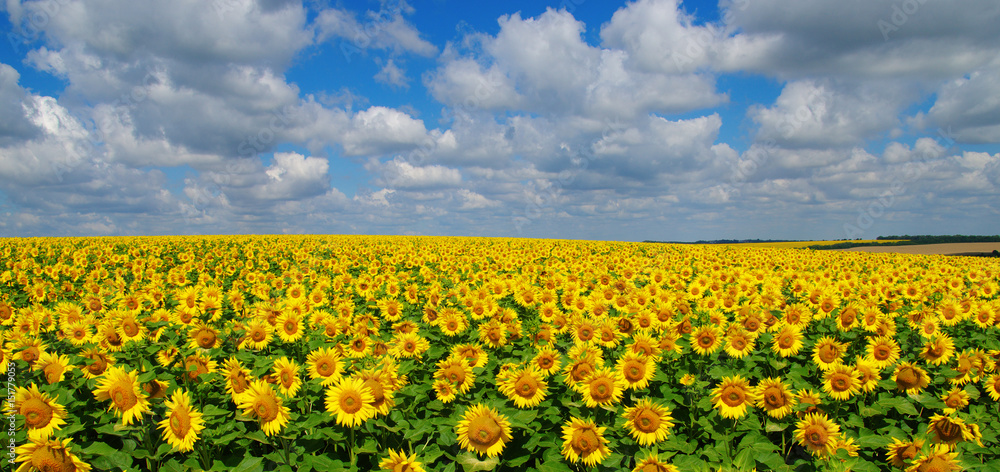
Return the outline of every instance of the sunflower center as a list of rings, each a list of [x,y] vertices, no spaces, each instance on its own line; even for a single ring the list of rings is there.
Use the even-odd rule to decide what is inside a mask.
[[[625,378],[629,381],[633,383],[640,381],[644,378],[645,371],[644,364],[636,361],[629,361],[624,370]]]
[[[53,363],[48,365],[43,369],[46,379],[49,384],[57,383],[60,379],[65,369],[61,364],[57,363]]]
[[[487,447],[491,446],[499,440],[502,432],[502,427],[493,418],[486,416],[479,416],[474,418],[469,422],[468,433],[468,437],[470,442],[480,447]]]
[[[738,351],[742,351],[746,346],[746,341],[742,338],[737,338],[730,340],[730,346],[734,349]]]
[[[636,417],[636,418],[633,422],[633,426],[638,430],[644,433],[654,433],[660,428],[661,421],[660,417],[653,411],[645,407]]]
[[[64,450],[51,448],[53,447],[45,446],[35,450],[32,454],[31,459],[31,465],[43,472],[72,472],[76,470],[76,466],[72,463],[72,458],[67,455]]]
[[[851,383],[845,375],[841,374],[835,374],[831,379],[831,385],[833,390],[839,392],[846,391],[850,389]]]
[[[266,337],[266,333],[262,329],[256,328],[251,332],[251,338],[254,342],[259,343],[263,341]]]
[[[341,410],[349,414],[354,414],[362,408],[363,404],[360,395],[356,392],[345,392],[339,401]]]
[[[590,393],[592,398],[599,403],[603,403],[609,401],[612,397],[614,388],[609,379],[603,378],[596,378],[590,385]]]
[[[746,395],[742,388],[731,386],[724,389],[721,396],[723,403],[730,407],[736,407],[744,403]]]
[[[840,353],[836,346],[831,345],[827,344],[822,346],[819,350],[818,355],[819,359],[825,363],[831,363],[835,361],[839,358]]]
[[[35,347],[31,347],[21,352],[21,359],[30,364],[37,360],[39,355],[39,350]]]
[[[962,437],[962,428],[960,425],[947,421],[935,426],[934,429],[942,443],[950,443],[959,441]]]
[[[293,334],[297,332],[298,330],[298,324],[293,321],[286,321],[283,326],[284,331],[288,334]]]
[[[584,341],[590,340],[593,336],[593,331],[589,328],[585,327],[580,329],[579,334],[580,339]]]
[[[815,448],[821,448],[826,446],[828,441],[828,431],[823,427],[814,425],[806,429],[804,436],[806,442]]]
[[[98,356],[96,357],[88,357],[94,361],[94,362],[86,367],[89,373],[96,376],[101,374],[107,369],[107,364],[103,357]]]
[[[280,374],[280,380],[282,384],[285,388],[289,388],[293,383],[294,379],[291,373],[287,370],[283,370]]]
[[[117,385],[112,387],[111,398],[116,408],[120,411],[127,411],[138,403],[138,399],[132,390],[122,385]]]
[[[771,408],[779,408],[785,406],[785,400],[784,396],[779,388],[775,387],[768,387],[763,393],[764,400],[766,404]]]
[[[31,398],[22,404],[21,409],[21,414],[25,416],[25,420],[28,427],[32,429],[46,427],[50,422],[53,415],[53,409],[46,403],[38,398]]]
[[[554,362],[552,358],[546,356],[540,358],[537,363],[542,369],[547,370],[551,368],[553,366]]]
[[[191,427],[191,419],[187,411],[180,409],[174,411],[172,412],[168,423],[171,430],[175,437],[180,438],[184,438],[187,434]]]
[[[919,384],[919,376],[917,372],[910,367],[903,367],[897,375],[896,381],[899,387],[908,390],[917,387]]]
[[[595,431],[588,429],[574,432],[571,445],[576,453],[580,456],[587,456],[599,449],[600,441]]]
[[[874,351],[874,356],[876,360],[883,361],[889,359],[891,356],[891,350],[889,347],[880,345],[881,346],[876,347]]]
[[[139,332],[139,328],[136,323],[132,320],[127,320],[123,323],[122,328],[126,335],[130,337],[136,336]]]
[[[524,375],[518,379],[515,385],[515,390],[520,396],[528,398],[533,397],[535,393],[539,388],[537,380],[532,375]]]
[[[405,342],[403,347],[405,351],[411,353],[415,351],[416,349],[416,344],[412,341],[407,341]]]
[[[279,409],[276,401],[271,395],[262,395],[257,398],[253,405],[254,412],[262,423],[268,423],[277,418]]]
[[[215,346],[216,339],[216,335],[210,331],[204,330],[199,333],[197,340],[198,346],[204,349],[209,349]]]
[[[381,406],[385,400],[384,390],[382,384],[378,381],[373,379],[365,380],[364,385],[369,388],[372,392],[374,401],[373,400],[373,405],[377,408]]]
[[[789,334],[783,334],[779,336],[778,343],[778,347],[781,349],[790,349],[794,344],[794,337]]]
[[[593,374],[593,368],[588,361],[581,361],[574,366],[571,372],[571,377],[573,380],[578,382],[583,380]]]
[[[704,349],[711,347],[714,343],[714,337],[709,334],[704,334],[698,337],[698,345]]]
[[[451,382],[456,385],[460,385],[464,382],[465,378],[465,371],[459,366],[454,366],[454,365],[447,368],[445,372],[445,377]]]

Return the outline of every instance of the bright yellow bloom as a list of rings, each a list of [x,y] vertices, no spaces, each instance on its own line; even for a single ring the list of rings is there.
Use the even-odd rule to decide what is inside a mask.
[[[388,472],[425,472],[422,463],[416,460],[416,454],[408,455],[401,451],[397,453],[394,449],[390,448],[386,451],[389,453],[389,457],[385,458],[380,462],[379,467]]]
[[[606,406],[616,404],[620,401],[624,391],[625,383],[617,371],[609,367],[605,367],[594,371],[594,373],[581,382],[576,388],[582,395],[587,406],[593,408],[599,405]]]
[[[754,394],[756,398],[756,405],[763,410],[770,416],[774,418],[779,419],[784,417],[791,413],[797,401],[787,384],[783,383],[780,378],[765,378],[755,387]]]
[[[493,409],[480,404],[476,404],[467,409],[458,423],[456,429],[460,446],[467,451],[490,457],[500,455],[507,442],[512,439],[510,422],[506,416]]]
[[[852,367],[837,363],[824,372],[823,379],[824,380],[822,388],[830,397],[839,400],[846,400],[858,393],[861,386],[860,374]]]
[[[542,373],[532,366],[524,369],[518,369],[508,374],[503,380],[498,383],[499,390],[511,400],[512,400],[517,408],[531,408],[537,406],[546,396],[548,385]]]
[[[16,413],[24,417],[29,439],[42,441],[47,439],[57,430],[61,429],[65,423],[66,413],[65,408],[48,395],[39,391],[33,382],[28,388],[17,387],[15,397]]]
[[[748,380],[739,375],[729,377],[724,377],[718,386],[713,391],[713,400],[715,408],[719,409],[720,413],[723,418],[740,418],[747,414],[747,405],[753,405],[755,398],[754,390],[750,386]]]
[[[647,446],[666,440],[673,423],[670,409],[654,402],[646,397],[638,401],[635,406],[626,408],[622,416],[626,421],[626,427],[632,437],[642,446]]]
[[[115,411],[115,415],[121,417],[124,425],[128,426],[135,420],[140,419],[142,414],[150,412],[149,403],[137,380],[139,374],[135,371],[127,372],[122,367],[113,366],[108,368],[105,374],[94,391],[95,398],[100,401],[112,401],[108,409]]]
[[[189,393],[180,389],[176,389],[169,400],[165,402],[167,409],[166,418],[158,423],[158,428],[163,430],[163,438],[176,450],[182,452],[191,451],[198,439],[198,435],[205,427],[202,414],[192,407]]]
[[[277,435],[291,417],[288,407],[283,405],[282,400],[268,383],[262,380],[254,380],[246,392],[239,397],[238,408],[242,409],[244,415],[258,420],[264,433],[269,436]]]
[[[279,387],[280,392],[287,397],[294,397],[301,386],[302,382],[299,376],[299,366],[295,361],[283,356],[274,362],[273,369],[273,377],[277,379],[277,383]]]
[[[562,427],[563,439],[562,453],[565,458],[573,462],[582,462],[586,465],[592,466],[604,460],[611,453],[607,447],[608,442],[603,435],[606,427],[599,427],[591,420],[583,420],[573,417]]]
[[[87,472],[91,470],[90,465],[84,462],[71,452],[70,447],[71,440],[67,438],[60,440],[55,439],[43,440],[36,440],[32,439],[30,443],[16,448],[16,462],[23,462],[14,472],[54,471],[65,472]]]
[[[371,389],[366,386],[364,380],[344,377],[327,390],[326,401],[326,410],[335,416],[338,424],[352,428],[357,426],[376,415],[377,411],[374,405],[374,397]]]
[[[795,437],[801,445],[816,457],[821,457],[834,452],[833,448],[838,438],[840,430],[839,425],[833,422],[823,413],[812,413],[806,415],[802,420],[796,423]]]
[[[309,353],[307,359],[307,369],[311,379],[321,379],[321,385],[328,386],[339,380],[343,373],[344,367],[340,357],[332,348],[319,348]]]

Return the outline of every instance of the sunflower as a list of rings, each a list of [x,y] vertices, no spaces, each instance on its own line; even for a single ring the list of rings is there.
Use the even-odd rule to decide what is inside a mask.
[[[867,352],[866,359],[875,364],[880,370],[893,365],[899,360],[901,350],[899,344],[892,338],[888,336],[878,336],[869,339],[866,350]]]
[[[453,337],[465,332],[468,327],[468,319],[462,311],[452,308],[444,308],[441,312],[433,324],[439,328],[446,336]]]
[[[934,365],[939,365],[947,362],[955,352],[955,347],[953,339],[945,334],[941,333],[933,336],[925,343],[919,354],[921,358]]]
[[[625,382],[626,388],[630,390],[640,390],[646,388],[656,371],[654,360],[650,357],[640,355],[635,353],[627,352],[621,357],[617,363],[616,368]]]
[[[456,433],[461,447],[467,451],[490,457],[498,456],[502,451],[507,443],[512,439],[510,422],[506,416],[491,408],[477,403],[466,410],[456,427]]]
[[[861,356],[856,356],[854,368],[860,375],[861,391],[869,393],[876,389],[881,379],[881,371],[875,364],[867,360]]]
[[[198,348],[207,350],[215,348],[219,346],[220,342],[217,331],[214,329],[206,325],[197,325],[188,332],[188,334],[190,341],[189,345],[193,348]]]
[[[223,371],[226,383],[225,387],[227,393],[231,395],[234,403],[238,403],[238,397],[244,393],[249,387],[249,383],[250,371],[243,367],[238,360],[234,356],[224,362]]]
[[[950,472],[964,470],[957,460],[958,452],[951,452],[951,449],[945,445],[938,444],[933,446],[928,453],[916,459],[910,467],[906,469],[906,472]]]
[[[87,365],[79,367],[83,374],[88,379],[95,379],[105,374],[107,370],[115,361],[114,357],[107,353],[101,352],[99,348],[93,347],[82,350],[80,354],[81,357],[90,361]]]
[[[894,467],[902,469],[920,453],[924,444],[924,440],[920,439],[915,439],[912,441],[901,441],[893,436],[893,443],[886,446],[887,450],[887,457],[890,464]]]
[[[649,334],[645,333],[637,333],[632,336],[632,343],[626,346],[627,351],[656,358],[660,356],[661,350],[660,350],[658,341]]]
[[[750,386],[748,380],[739,375],[729,377],[723,377],[719,385],[713,391],[713,400],[715,408],[718,408],[722,417],[736,419],[740,418],[746,414],[748,405],[753,405],[755,398],[754,391]]]
[[[158,399],[166,397],[166,391],[169,387],[168,383],[155,379],[154,379],[149,382],[142,384],[142,389],[147,395],[149,399]]]
[[[291,416],[288,407],[283,405],[282,400],[266,381],[257,379],[253,381],[245,393],[239,398],[237,407],[243,410],[245,416],[258,420],[264,433],[269,436],[277,434],[288,421]]]
[[[778,354],[782,357],[788,357],[797,354],[803,346],[803,336],[799,328],[785,324],[779,331],[775,333],[772,342],[772,351]]]
[[[373,405],[376,409],[377,415],[387,415],[390,409],[395,405],[394,398],[394,391],[389,384],[390,379],[383,371],[379,371],[368,369],[357,372],[356,377],[362,380],[367,388],[372,391],[373,399]]]
[[[65,374],[69,368],[70,360],[69,356],[46,352],[42,352],[33,366],[33,370],[41,370],[48,384],[54,384],[62,381]]]
[[[190,381],[198,381],[199,376],[215,372],[217,368],[217,362],[206,355],[195,354],[188,356],[184,359],[184,366],[187,376]]]
[[[123,425],[128,426],[135,420],[140,418],[142,414],[150,412],[149,403],[137,380],[138,373],[134,371],[128,372],[121,367],[113,366],[108,368],[104,376],[99,382],[98,386],[93,392],[97,400],[102,401],[112,400],[108,410],[114,409],[115,415],[122,417]]]
[[[599,405],[606,406],[616,404],[619,402],[623,394],[626,383],[622,378],[617,370],[610,367],[605,367],[596,370],[580,384],[576,388],[582,395],[587,406],[592,408]]]
[[[422,463],[416,460],[416,454],[408,455],[401,451],[397,452],[390,447],[387,451],[390,455],[379,462],[379,467],[385,471],[390,472],[425,472]]]
[[[762,409],[773,418],[780,419],[790,414],[797,402],[788,385],[782,382],[780,378],[765,378],[755,387],[754,394],[757,406]]]
[[[731,357],[738,359],[742,358],[750,354],[755,349],[755,344],[754,337],[749,333],[741,329],[735,329],[726,335],[726,339],[725,352]]]
[[[139,341],[145,338],[146,334],[146,328],[140,324],[134,313],[125,313],[115,310],[107,315],[108,318],[117,318],[115,322],[117,328],[116,332],[123,342],[135,341]]]
[[[246,327],[246,334],[241,347],[253,350],[261,350],[269,345],[273,337],[273,328],[265,320],[257,319],[248,323]]]
[[[472,343],[474,344],[459,344],[454,346],[451,351],[451,354],[465,358],[467,362],[473,369],[483,367],[488,361],[488,355],[481,345]]]
[[[984,385],[988,394],[994,401],[1000,401],[1000,374],[995,374],[985,380]]]
[[[940,396],[940,398],[945,404],[946,408],[955,411],[963,409],[969,404],[970,397],[968,393],[958,387],[954,387]]]
[[[65,337],[75,346],[83,346],[92,340],[92,334],[90,330],[90,325],[85,322],[82,321],[70,324],[63,329]]]
[[[289,398],[294,397],[301,386],[302,382],[299,376],[299,366],[294,360],[290,360],[283,356],[273,363],[273,376],[278,379],[279,391],[285,396]]]
[[[705,325],[694,329],[691,335],[691,347],[694,352],[703,355],[711,355],[722,347],[721,334],[721,330],[715,326]]]
[[[500,391],[515,403],[515,406],[519,408],[528,408],[537,406],[544,398],[547,392],[548,385],[544,378],[542,373],[533,367],[529,367],[522,369],[517,369],[507,374],[503,380],[498,382],[498,386]]]
[[[350,340],[347,345],[343,350],[348,357],[355,359],[363,358],[371,354],[370,340],[368,336],[369,335],[355,334]]]
[[[563,369],[563,380],[566,385],[577,388],[578,384],[593,375],[596,369],[603,368],[604,363],[600,357],[587,355],[579,358],[575,361],[566,365]]]
[[[531,363],[540,372],[547,376],[551,375],[558,370],[561,365],[561,354],[557,350],[550,346],[544,346],[539,348]]]
[[[52,471],[67,472],[88,472],[92,467],[81,460],[71,452],[70,447],[71,439],[62,439],[36,440],[32,439],[30,443],[16,448],[16,462],[23,462],[14,472]]]
[[[175,346],[169,346],[165,347],[157,351],[156,357],[157,363],[163,367],[170,367],[179,355],[181,351]]]
[[[669,430],[674,425],[670,409],[654,402],[647,398],[643,398],[636,402],[635,406],[625,408],[623,415],[630,435],[642,446],[648,446],[665,440],[669,434]]]
[[[321,386],[329,386],[338,380],[342,375],[344,368],[341,358],[332,348],[319,348],[309,353],[307,360],[307,369],[311,379],[321,379]]]
[[[392,348],[389,350],[389,354],[397,358],[420,358],[430,347],[429,341],[416,333],[406,333],[398,336],[394,339]]]
[[[28,388],[18,387],[15,396],[15,405],[17,405],[17,413],[25,418],[25,424],[28,430],[29,439],[42,441],[47,439],[57,430],[61,429],[65,423],[66,413],[65,408],[47,394],[40,392],[33,382]]]
[[[374,405],[374,397],[371,389],[366,386],[364,380],[356,378],[344,377],[327,390],[326,401],[326,410],[335,416],[338,424],[353,428],[363,423],[376,415],[377,411]]]
[[[607,446],[608,441],[603,436],[606,427],[599,427],[591,420],[583,420],[573,417],[570,421],[562,426],[563,440],[562,455],[573,462],[582,462],[586,465],[593,466],[602,461],[611,454]]]
[[[899,390],[904,391],[908,394],[914,394],[919,393],[928,386],[930,380],[928,374],[924,370],[913,363],[907,362],[898,364],[893,374],[893,381],[895,381]]]
[[[646,457],[640,460],[636,459],[636,465],[632,470],[632,472],[681,472],[676,466],[661,461],[656,453],[649,453]]]
[[[937,414],[931,416],[931,420],[928,426],[928,431],[931,435],[931,442],[938,444],[944,444],[952,447],[959,442],[969,442],[974,441],[982,447],[981,434],[977,425],[973,424],[967,424],[960,418]]]
[[[447,381],[451,383],[462,393],[467,393],[474,383],[475,377],[473,373],[472,368],[468,363],[465,358],[452,355],[437,363],[437,369],[433,375],[435,379]]]
[[[805,415],[803,419],[796,423],[795,439],[817,458],[834,452],[833,447],[839,435],[840,430],[839,425],[833,422],[824,413],[813,413]]]
[[[989,359],[984,351],[977,349],[966,349],[956,357],[954,370],[959,374],[948,381],[954,385],[963,385],[971,381],[978,382],[989,366]]]
[[[203,430],[205,426],[202,414],[192,407],[189,393],[181,389],[176,389],[169,400],[165,402],[167,409],[166,418],[158,423],[158,428],[163,430],[162,436],[174,449],[180,452],[193,451],[194,444],[198,439],[198,434]]]
[[[293,343],[300,339],[304,335],[303,322],[303,315],[292,310],[288,309],[283,311],[276,321],[275,330],[282,341],[286,343]]]
[[[432,385],[432,387],[435,392],[435,396],[445,404],[449,403],[456,398],[458,393],[454,384],[446,380],[435,380]]]
[[[837,363],[824,372],[823,379],[823,384],[822,389],[831,397],[837,400],[846,400],[858,393],[861,386],[860,374],[852,367]]]
[[[847,346],[845,343],[841,343],[830,337],[824,336],[817,341],[813,347],[813,354],[812,359],[820,369],[825,371],[831,369],[835,364],[839,364],[846,351]]]

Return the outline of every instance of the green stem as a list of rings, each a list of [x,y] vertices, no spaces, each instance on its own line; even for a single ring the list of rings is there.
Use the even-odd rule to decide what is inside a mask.
[[[355,431],[353,427],[350,430],[350,446],[349,444],[350,461],[352,469],[356,466],[356,462]]]

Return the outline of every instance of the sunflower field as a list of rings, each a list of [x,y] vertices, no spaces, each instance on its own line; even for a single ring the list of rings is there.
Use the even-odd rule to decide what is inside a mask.
[[[526,470],[544,472],[596,470],[669,471],[1000,471],[1000,263],[986,258],[855,253],[796,249],[511,239],[349,236],[216,236],[179,237],[0,239],[0,364],[6,368],[2,471],[326,471],[330,470],[451,471]]]

